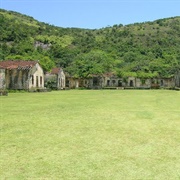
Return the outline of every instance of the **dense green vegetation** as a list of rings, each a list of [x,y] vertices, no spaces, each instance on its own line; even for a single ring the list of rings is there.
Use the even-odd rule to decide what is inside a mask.
[[[47,70],[54,66],[59,66],[63,67],[71,74],[77,76],[84,77],[94,73],[102,73],[108,71],[114,72],[123,77],[128,75],[146,78],[157,76],[168,77],[173,75],[176,70],[180,68],[180,17],[175,17],[157,20],[153,22],[136,23],[124,26],[121,24],[114,25],[113,27],[107,27],[99,29],[91,29],[69,28],[56,27],[45,23],[39,22],[31,17],[14,12],[0,9],[0,33],[0,59],[39,59],[44,69]]]
[[[6,97],[0,97],[0,128],[1,132],[0,141],[0,179],[44,179],[48,180],[57,179],[87,179],[100,180],[141,179],[145,180],[150,179],[168,179],[178,180],[180,176],[180,148],[179,144],[180,136],[180,123],[179,119],[180,109],[180,93],[176,91],[156,90],[146,91],[102,90],[98,91],[88,90],[72,90],[68,91],[56,91],[48,93],[11,93]]]

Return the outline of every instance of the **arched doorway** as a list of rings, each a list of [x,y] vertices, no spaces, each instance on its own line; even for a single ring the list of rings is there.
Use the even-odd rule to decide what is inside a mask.
[[[122,87],[122,80],[118,80],[118,86],[121,87]]]
[[[134,85],[133,80],[130,80],[130,87],[133,87]]]
[[[160,82],[161,87],[162,86],[164,86],[164,83],[162,79]]]

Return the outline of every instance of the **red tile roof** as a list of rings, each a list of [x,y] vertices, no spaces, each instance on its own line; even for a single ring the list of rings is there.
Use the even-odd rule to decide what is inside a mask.
[[[56,67],[51,70],[51,74],[58,74],[61,68]]]
[[[7,60],[5,61],[0,61],[0,67],[6,69],[30,69],[37,64],[37,61],[30,61],[16,60],[12,61],[14,60]]]

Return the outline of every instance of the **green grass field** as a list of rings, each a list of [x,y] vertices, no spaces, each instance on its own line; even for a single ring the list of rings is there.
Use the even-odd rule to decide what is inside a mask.
[[[6,97],[0,97],[0,179],[36,179],[57,180],[61,179],[90,180],[123,180],[140,179],[173,180],[180,179],[180,91],[154,90],[70,90],[68,91],[62,91],[43,93],[11,93]]]

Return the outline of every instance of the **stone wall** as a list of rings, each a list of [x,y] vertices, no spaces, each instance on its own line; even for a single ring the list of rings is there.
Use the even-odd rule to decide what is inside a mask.
[[[97,76],[85,80],[88,82],[85,85],[84,83],[84,87],[91,88],[101,88],[108,87],[112,88],[115,87],[119,87],[138,88],[150,88],[154,87],[158,88],[162,87],[163,88],[167,88],[174,87],[175,85],[174,78],[163,78],[145,79],[133,77],[121,78],[114,76],[104,77],[106,76]],[[179,75],[176,80],[178,85],[178,81],[180,84],[180,80],[178,78],[180,75]]]
[[[6,88],[5,79],[5,69],[0,69],[0,89],[5,89]]]
[[[44,78],[46,86],[48,87],[50,84],[51,88],[58,89],[65,89],[66,81],[65,75],[63,71],[64,70],[59,70],[59,72],[55,74],[47,73],[46,73]]]
[[[180,87],[180,69],[175,75],[175,85],[176,87]]]
[[[6,69],[5,72],[5,76],[6,88],[9,89],[26,90],[30,89],[31,88],[44,88],[44,76],[42,68],[38,65],[40,64],[36,64],[32,69]]]
[[[58,74],[58,75],[57,79],[58,77],[57,82],[57,88],[60,89],[65,89],[65,85],[66,81],[65,75],[63,71],[64,70],[60,70]]]
[[[29,80],[28,83],[29,89],[34,88],[44,88],[44,74],[43,70],[38,63],[30,70],[30,71],[28,75],[29,76]]]
[[[6,70],[6,88],[9,89],[17,89],[19,90],[24,89],[28,89],[28,70],[23,70],[14,69],[10,70]]]
[[[46,82],[44,82],[46,87],[52,89],[57,89],[57,86],[58,76],[59,75],[55,74],[46,73],[44,77],[44,81]]]
[[[65,82],[66,82],[65,85],[67,88],[72,88],[70,89],[79,88],[79,79],[77,78],[70,77],[66,77]]]

